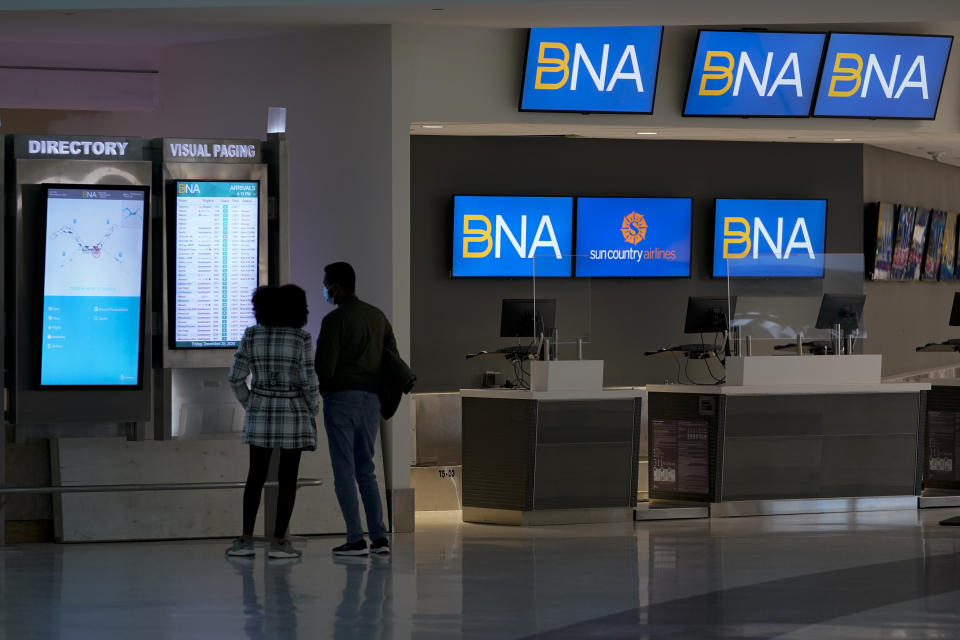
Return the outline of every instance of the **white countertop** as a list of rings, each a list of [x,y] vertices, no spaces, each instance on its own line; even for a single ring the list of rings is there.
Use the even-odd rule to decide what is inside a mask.
[[[642,395],[642,389],[632,388],[624,388],[593,390],[532,391],[520,389],[464,389],[460,390],[461,397],[501,399],[540,400],[611,400],[636,398]]]
[[[919,383],[859,384],[801,385],[773,385],[769,386],[751,385],[740,386],[732,385],[647,385],[647,393],[680,393],[710,395],[743,396],[772,395],[804,395],[900,393],[916,393],[931,389],[931,383]]]

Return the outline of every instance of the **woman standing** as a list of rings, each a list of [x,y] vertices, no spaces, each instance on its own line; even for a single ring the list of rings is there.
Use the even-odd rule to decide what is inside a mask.
[[[279,493],[274,534],[267,553],[270,558],[295,558],[301,555],[285,537],[294,504],[301,452],[315,450],[317,437],[315,417],[318,413],[320,398],[310,334],[301,328],[306,324],[308,311],[305,291],[296,285],[289,284],[281,287],[260,286],[253,294],[252,303],[257,324],[247,329],[238,348],[228,379],[235,395],[246,411],[242,441],[250,446],[250,465],[243,498],[243,535],[235,540],[226,553],[232,556],[254,555],[253,531],[273,448],[280,448],[279,473]],[[245,380],[252,373],[250,387]]]

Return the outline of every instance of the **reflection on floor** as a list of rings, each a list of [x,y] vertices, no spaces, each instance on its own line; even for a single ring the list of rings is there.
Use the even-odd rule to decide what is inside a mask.
[[[573,526],[521,528],[461,524],[454,513],[419,513],[417,534],[395,536],[393,558],[333,559],[329,551],[340,539],[314,538],[301,542],[306,552],[300,561],[266,561],[260,549],[256,558],[227,560],[222,553],[226,541],[68,545],[0,546],[0,638],[241,638],[260,639],[311,638],[782,638],[787,639],[960,638],[960,528],[938,527],[937,522],[959,510],[930,510]]]

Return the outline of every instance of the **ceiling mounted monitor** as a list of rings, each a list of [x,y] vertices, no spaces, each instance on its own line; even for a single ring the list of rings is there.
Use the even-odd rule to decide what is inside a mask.
[[[730,116],[809,117],[826,36],[821,33],[723,31],[703,30],[699,35],[683,111],[683,116]]]
[[[520,111],[609,112],[650,114],[653,110],[662,35],[662,26],[626,26],[617,27],[538,28],[530,29],[523,76]]]
[[[813,116],[868,118],[935,119],[946,67],[954,36],[892,35],[845,33],[830,33],[813,112]]]

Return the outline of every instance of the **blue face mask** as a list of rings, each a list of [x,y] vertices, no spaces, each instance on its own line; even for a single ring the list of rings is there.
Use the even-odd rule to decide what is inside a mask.
[[[327,287],[323,287],[323,296],[326,302],[331,303],[333,303],[333,300],[331,296]]]

